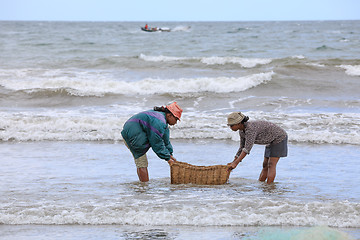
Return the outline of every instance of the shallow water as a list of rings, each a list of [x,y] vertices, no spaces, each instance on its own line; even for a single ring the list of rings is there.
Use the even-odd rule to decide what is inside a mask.
[[[130,153],[123,144],[111,143],[54,142],[30,143],[1,143],[1,149],[5,156],[1,160],[2,169],[1,184],[2,198],[0,207],[2,224],[77,224],[156,225],[223,226],[325,226],[359,228],[360,188],[356,179],[356,168],[359,151],[356,146],[307,145],[303,144],[289,145],[290,155],[286,158],[281,159],[278,165],[276,183],[269,185],[256,181],[261,170],[263,147],[255,147],[250,155],[231,173],[229,183],[221,186],[177,185],[170,184],[169,167],[165,161],[158,159],[154,153],[149,152],[149,173],[151,181],[146,184],[138,182],[135,167]],[[177,159],[197,165],[225,164],[232,161],[233,154],[237,151],[237,144],[231,141],[173,141],[174,155]],[[336,161],[341,154],[343,164],[327,164]]]

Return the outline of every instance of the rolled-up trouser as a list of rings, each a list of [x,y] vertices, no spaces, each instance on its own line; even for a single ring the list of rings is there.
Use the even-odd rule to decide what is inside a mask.
[[[138,158],[136,158],[134,157],[135,164],[137,168],[147,168],[148,166],[148,160],[146,154],[143,155]],[[130,150],[129,146],[127,144],[125,140],[124,142],[125,144],[128,149]]]

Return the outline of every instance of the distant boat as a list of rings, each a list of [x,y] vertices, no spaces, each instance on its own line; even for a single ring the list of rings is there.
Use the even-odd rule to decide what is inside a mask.
[[[141,27],[141,30],[148,32],[169,32],[172,30],[169,28],[157,28],[159,27],[149,28]]]

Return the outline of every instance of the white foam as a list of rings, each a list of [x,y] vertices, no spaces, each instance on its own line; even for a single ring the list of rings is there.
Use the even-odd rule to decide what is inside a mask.
[[[163,62],[186,61],[199,61],[207,65],[217,65],[234,64],[238,64],[245,68],[253,68],[257,66],[258,65],[264,65],[268,64],[272,62],[272,59],[264,58],[252,58],[230,57],[221,57],[217,56],[209,57],[173,57],[160,55],[158,56],[149,56],[142,54],[140,54],[140,59],[142,59],[146,61],[155,62]]]
[[[190,58],[180,57],[175,57],[159,55],[160,56],[149,56],[142,54],[140,54],[139,58],[145,60],[143,61],[158,62],[168,62],[177,61],[186,60]]]
[[[230,63],[233,64],[238,64],[245,68],[252,68],[258,65],[265,65],[271,63],[272,59],[252,58],[248,58],[230,57],[206,57],[208,58],[203,58],[202,57],[201,62],[209,65],[213,65],[217,64],[222,65]]]
[[[86,224],[97,225],[108,224],[131,225],[153,225],[177,226],[181,225],[198,226],[316,226],[347,227],[360,227],[360,217],[356,209],[360,207],[358,203],[352,203],[344,201],[326,202],[297,202],[284,200],[278,201],[261,198],[240,198],[212,199],[205,197],[200,200],[180,196],[173,194],[164,199],[160,195],[149,204],[149,200],[144,200],[125,195],[113,202],[107,201],[97,202],[93,201],[79,202],[68,202],[64,201],[59,205],[55,205],[51,202],[32,203],[30,207],[13,204],[0,205],[0,224]]]
[[[254,96],[250,96],[246,97],[234,100],[229,102],[230,108],[234,109],[235,107],[234,105],[237,103],[245,102],[245,101],[253,98],[257,98]]]
[[[261,119],[273,122],[284,128],[288,132],[290,142],[316,143],[320,144],[324,143],[329,144],[351,144],[360,145],[360,114],[354,113],[303,113],[299,114],[279,113],[274,114],[261,112],[248,112],[247,115],[251,116],[251,120]],[[181,124],[175,126],[172,132],[172,137],[177,138],[183,138],[187,139],[196,138],[230,139],[230,140],[239,141],[239,134],[231,131],[226,125],[226,115],[220,114],[215,114],[211,116],[197,114],[198,118],[200,115],[202,119],[206,119],[206,121],[198,121],[197,118],[185,117]],[[206,127],[203,126],[205,122]]]
[[[105,94],[122,94],[126,95],[133,94],[144,94],[193,93],[200,94],[206,92],[223,93],[244,91],[261,84],[270,81],[274,72],[268,72],[250,75],[242,77],[214,77],[167,79],[158,79],[148,78],[135,82],[119,81],[109,78],[105,75],[96,75],[85,73],[79,73],[74,77],[69,77],[63,74],[57,75],[53,72],[50,73],[46,72],[36,77],[21,78],[14,80],[0,80],[0,84],[6,88],[16,91],[20,90],[30,92],[36,92],[46,90],[54,91],[65,90],[72,95],[79,96],[101,96]],[[52,77],[47,76],[51,74]]]
[[[44,111],[40,113],[32,112],[0,112],[0,140],[5,141],[15,140],[20,141],[43,141],[47,140],[56,141],[103,141],[107,140],[116,141],[122,140],[120,133],[125,122],[131,115],[130,111],[118,111],[115,109],[112,111],[95,111],[91,112],[62,110]],[[334,113],[319,114],[313,113],[299,113],[295,114],[281,113],[247,112],[246,114],[250,116],[252,120],[261,119],[268,120],[277,124],[285,129],[289,136],[289,141],[294,142],[298,142],[322,144],[349,144],[360,145],[360,114],[352,113],[344,113],[340,114]],[[226,139],[235,141],[239,141],[239,134],[230,130],[226,124],[226,120],[227,114],[219,113],[198,112],[189,108],[184,113],[181,122],[171,128],[171,139]],[[137,108],[139,112],[141,108]]]
[[[8,89],[16,91],[37,92],[48,90],[52,91],[65,90],[73,95],[84,96],[100,96],[102,95],[107,92],[101,89],[101,85],[104,84],[109,88],[111,87],[114,81],[107,79],[112,79],[111,75],[106,72],[76,71],[67,70],[39,69],[34,68],[30,69],[22,69],[2,70],[0,74],[7,76],[0,79],[0,85]]]
[[[340,65],[339,67],[344,69],[346,70],[345,73],[351,76],[360,76],[360,65]]]
[[[181,25],[177,26],[170,30],[173,32],[180,32],[178,31],[182,32],[180,31],[186,32],[190,31],[191,27],[190,26],[186,26]]]
[[[290,58],[297,59],[305,59],[305,56],[301,55],[295,55]]]
[[[306,65],[311,66],[322,68],[326,67],[325,66],[324,64],[316,63],[306,63]]]

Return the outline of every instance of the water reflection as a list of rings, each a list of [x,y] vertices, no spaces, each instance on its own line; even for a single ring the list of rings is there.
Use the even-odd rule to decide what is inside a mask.
[[[279,193],[279,189],[276,183],[274,183],[268,184],[264,182],[259,182],[259,185],[263,192],[267,194],[275,193]],[[280,192],[281,194],[281,191]]]
[[[147,240],[154,239],[175,239],[177,234],[174,233],[170,234],[166,231],[163,229],[148,229],[146,230],[138,231],[134,231],[124,232],[123,234],[125,239],[143,239]]]
[[[298,187],[292,183],[283,183],[277,182],[270,184],[253,179],[237,178],[232,178],[229,183],[221,185],[207,185],[185,184],[171,184],[168,178],[162,178],[160,179],[154,179],[146,183],[139,182],[137,181],[129,183],[121,184],[123,188],[122,195],[130,195],[140,199],[153,197],[157,199],[162,198],[175,198],[186,199],[193,196],[204,198],[208,197],[225,196],[232,198],[250,196],[271,197],[280,198],[278,197],[286,198],[291,197]]]

